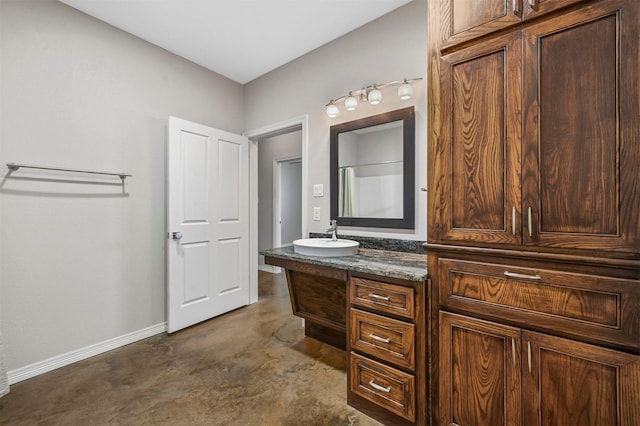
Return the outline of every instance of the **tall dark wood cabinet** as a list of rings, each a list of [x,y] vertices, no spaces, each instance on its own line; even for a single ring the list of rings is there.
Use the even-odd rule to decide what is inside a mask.
[[[429,0],[429,42],[428,241],[427,245],[429,274],[437,295],[439,340],[431,348],[431,359],[440,358],[433,371],[433,423],[445,425],[640,425],[640,83],[640,5],[634,0]]]

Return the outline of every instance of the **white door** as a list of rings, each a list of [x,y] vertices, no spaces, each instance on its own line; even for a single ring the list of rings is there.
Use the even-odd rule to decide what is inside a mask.
[[[249,300],[249,235],[248,138],[176,118],[169,117],[167,218],[168,226],[167,260],[168,268],[168,332],[173,332],[248,304]]]

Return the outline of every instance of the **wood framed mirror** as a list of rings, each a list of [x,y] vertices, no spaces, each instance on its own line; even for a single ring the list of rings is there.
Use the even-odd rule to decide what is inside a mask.
[[[331,219],[337,220],[338,225],[344,226],[407,229],[415,229],[415,114],[414,107],[409,107],[335,125],[330,127],[330,169]]]

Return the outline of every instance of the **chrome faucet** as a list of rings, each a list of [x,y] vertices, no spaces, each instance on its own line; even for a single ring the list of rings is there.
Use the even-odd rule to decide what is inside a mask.
[[[330,227],[325,231],[328,232],[332,232],[332,241],[337,241],[337,231],[338,229],[337,220],[330,220]]]

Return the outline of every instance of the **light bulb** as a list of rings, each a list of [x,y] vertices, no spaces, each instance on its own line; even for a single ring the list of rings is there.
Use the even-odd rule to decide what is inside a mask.
[[[326,112],[329,118],[334,118],[340,115],[340,111],[337,105],[332,101],[331,101],[329,105],[327,105]]]
[[[352,95],[352,92],[349,92],[349,96],[345,99],[344,103],[346,110],[350,111],[354,111],[357,108],[358,102],[357,98]]]
[[[374,86],[373,90],[370,91],[368,95],[368,100],[372,105],[376,105],[380,103],[382,99],[382,92]]]
[[[407,100],[411,98],[413,94],[413,89],[411,85],[406,81],[408,80],[404,80],[404,84],[401,85],[398,89],[398,95],[401,100]]]

